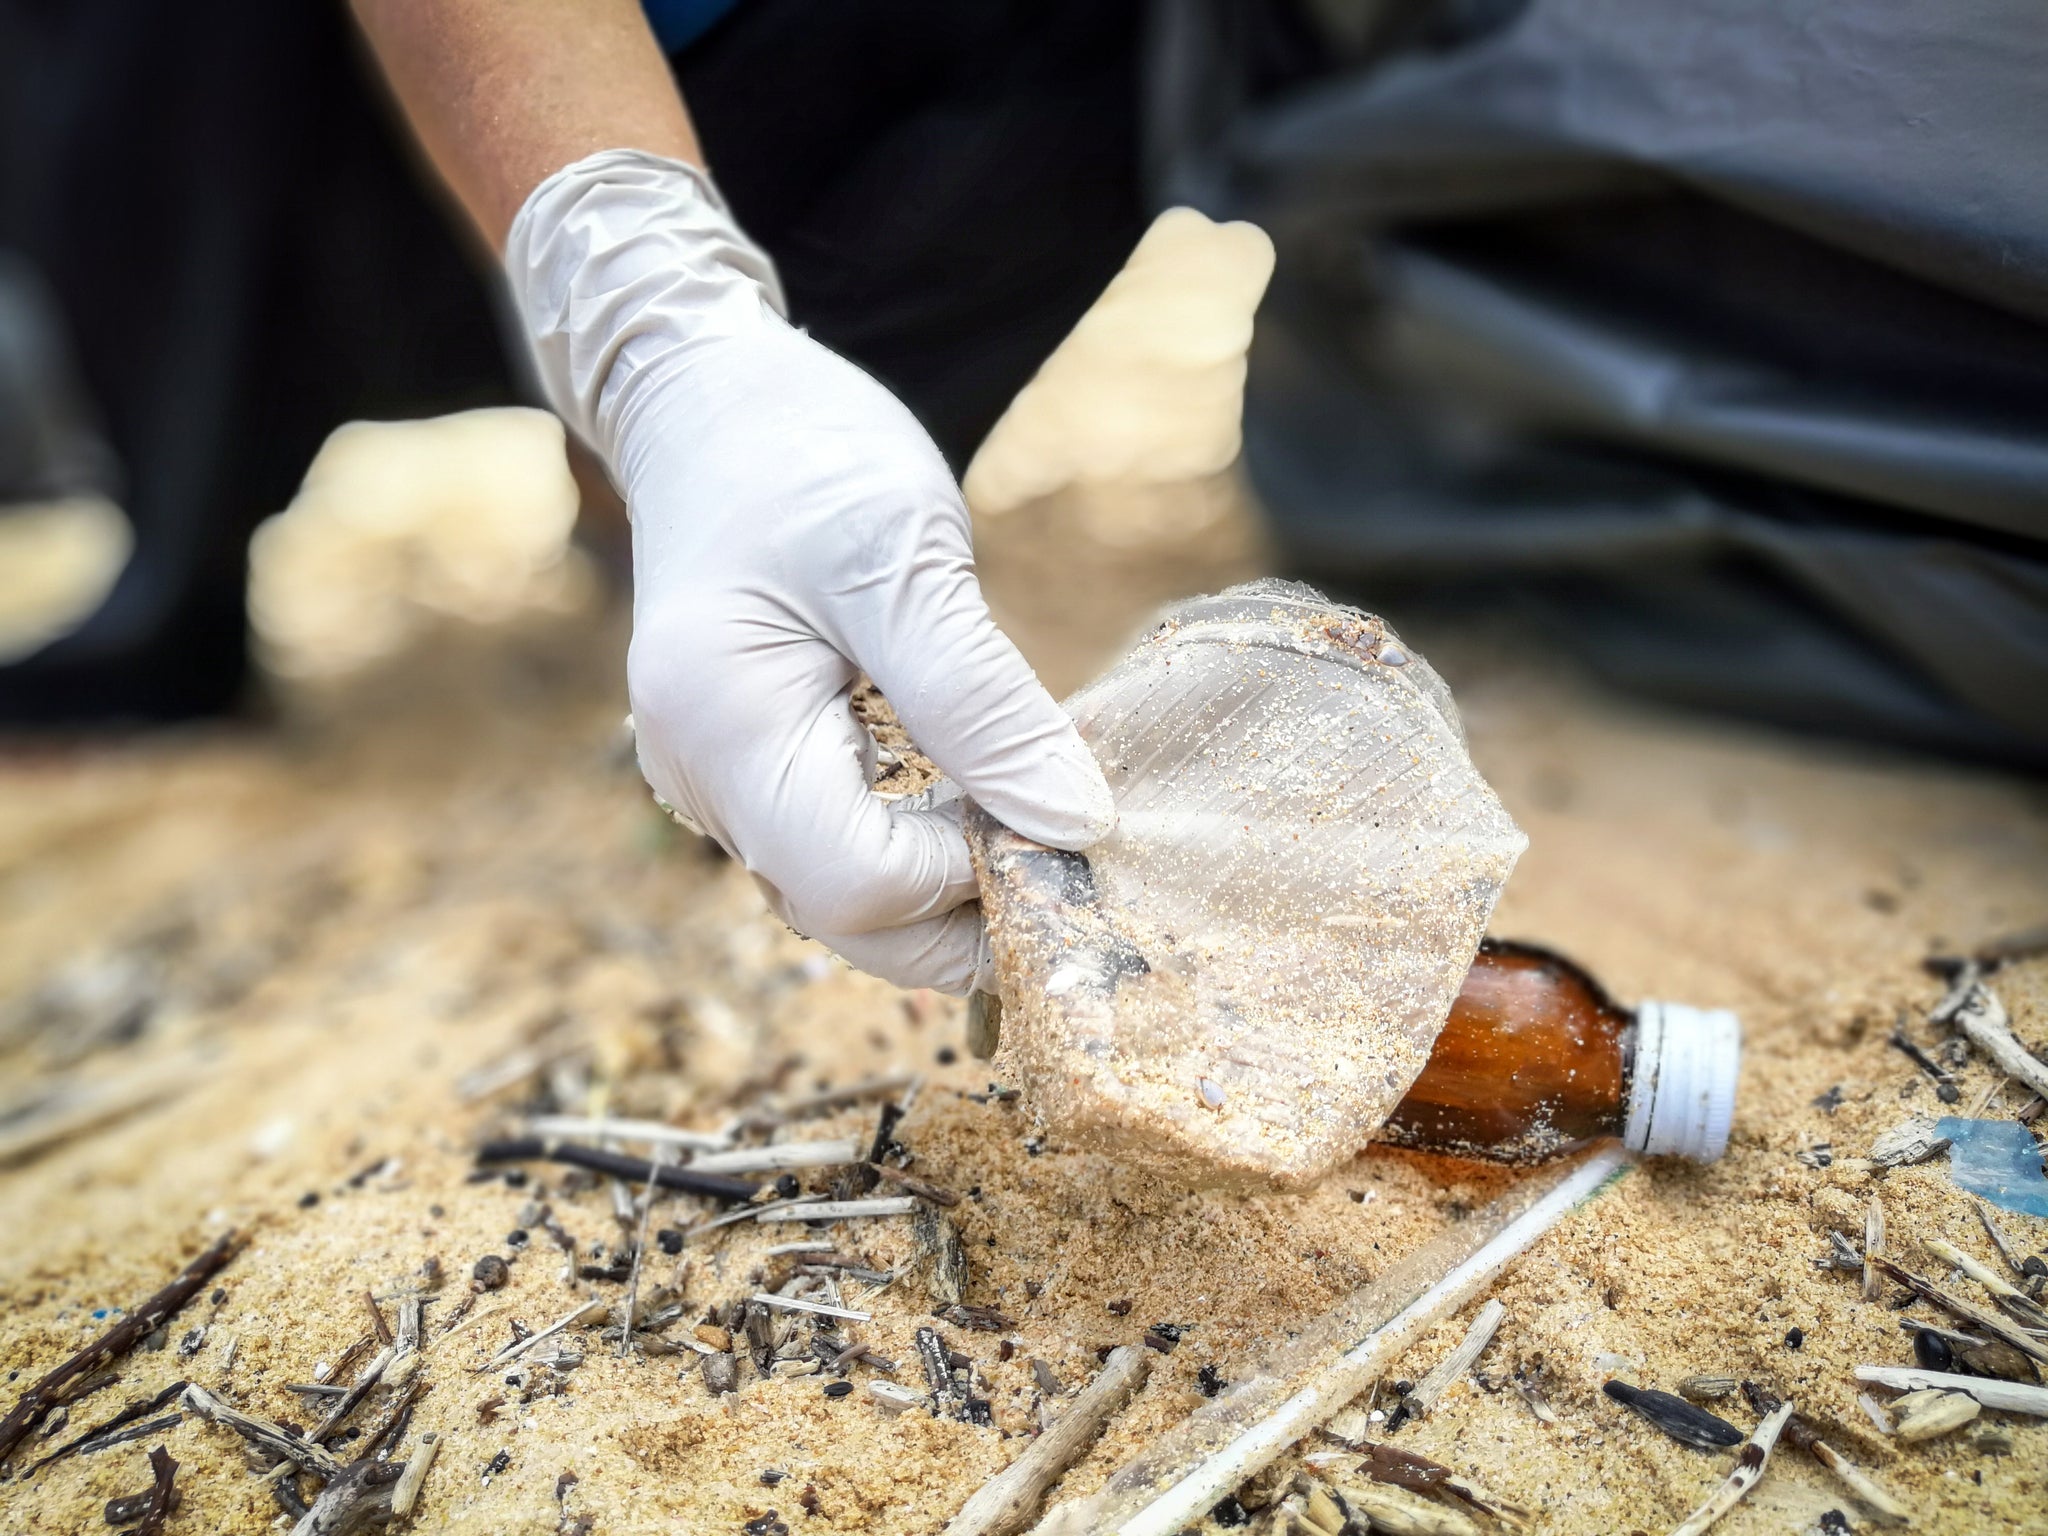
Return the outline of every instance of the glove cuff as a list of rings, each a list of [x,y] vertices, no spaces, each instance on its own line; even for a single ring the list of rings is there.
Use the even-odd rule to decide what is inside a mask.
[[[512,222],[504,259],[507,278],[550,405],[611,464],[616,455],[615,431],[632,377],[698,341],[747,328],[784,315],[784,297],[771,259],[739,229],[705,170],[639,150],[614,149],[588,156],[546,178],[529,196]]]

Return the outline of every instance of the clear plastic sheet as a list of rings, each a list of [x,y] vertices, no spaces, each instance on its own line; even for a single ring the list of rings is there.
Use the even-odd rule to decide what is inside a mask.
[[[1180,1183],[1304,1186],[1362,1147],[1420,1072],[1525,839],[1470,761],[1449,690],[1382,621],[1295,584],[1264,580],[1175,605],[1122,661],[1068,702],[1118,798],[1119,827],[1082,856],[1033,845],[978,813],[968,823],[1005,1013],[996,1068],[1020,1086],[1046,1130],[1064,1143],[1102,1150]]]

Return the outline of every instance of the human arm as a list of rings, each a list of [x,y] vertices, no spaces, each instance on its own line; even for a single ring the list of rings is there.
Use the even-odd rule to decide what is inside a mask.
[[[747,865],[780,916],[871,970],[900,982],[965,990],[983,953],[971,869],[957,823],[941,811],[883,802],[867,788],[872,743],[850,710],[849,685],[864,670],[886,693],[915,740],[955,782],[1016,831],[1056,847],[1085,847],[1114,822],[1109,792],[1086,746],[988,615],[974,574],[968,517],[946,465],[910,413],[879,384],[787,323],[772,262],[741,233],[700,164],[686,115],[638,11],[618,0],[358,0],[358,12],[432,158],[488,237],[503,244],[508,277],[552,404],[603,457],[626,495],[634,526],[635,624],[627,672],[643,770],[657,794]]]

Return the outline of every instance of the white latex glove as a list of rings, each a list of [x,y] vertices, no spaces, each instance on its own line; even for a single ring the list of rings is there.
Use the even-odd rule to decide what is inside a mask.
[[[706,175],[690,166],[637,151],[603,151],[560,171],[535,189],[512,225],[505,262],[552,404],[604,456],[627,499],[634,527],[635,620],[627,673],[642,770],[656,793],[748,867],[783,920],[896,983],[965,991],[984,960],[973,874],[958,824],[943,812],[889,804],[869,791],[873,741],[849,710],[849,684],[863,669],[887,695],[913,738],[968,794],[1016,831],[1057,848],[1081,849],[1113,825],[1113,801],[1090,751],[987,612],[973,572],[969,518],[945,462],[910,413],[875,381],[786,322],[772,264],[735,226]]]

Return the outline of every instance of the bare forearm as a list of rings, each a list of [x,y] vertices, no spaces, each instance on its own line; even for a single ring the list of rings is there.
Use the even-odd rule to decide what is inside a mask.
[[[409,121],[436,168],[495,249],[502,249],[510,223],[531,190],[554,171],[600,149],[632,147],[701,164],[701,152],[671,73],[635,0],[353,0],[353,9]]]

